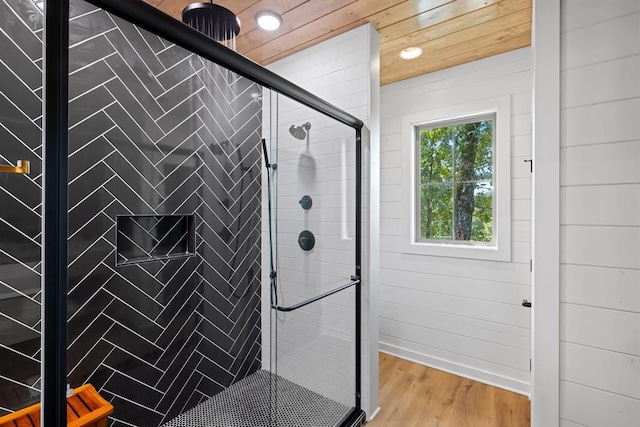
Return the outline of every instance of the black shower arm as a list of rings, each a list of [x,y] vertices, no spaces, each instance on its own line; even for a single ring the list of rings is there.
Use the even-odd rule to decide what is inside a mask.
[[[301,302],[291,306],[286,307],[277,305],[272,305],[271,308],[282,312],[291,312],[332,295],[342,291],[356,285],[360,284],[360,280],[357,276],[352,276],[350,282],[346,284],[340,286],[334,289]]]

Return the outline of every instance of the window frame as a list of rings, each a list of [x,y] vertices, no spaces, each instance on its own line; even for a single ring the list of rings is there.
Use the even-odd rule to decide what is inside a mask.
[[[511,126],[510,95],[498,97],[419,112],[402,116],[402,138],[403,142],[402,159],[402,252],[412,254],[500,261],[511,261]],[[461,122],[475,121],[492,116],[494,121],[493,131],[493,243],[449,240],[422,239],[420,235],[419,192],[421,187],[419,166],[420,154],[419,129],[442,127]]]

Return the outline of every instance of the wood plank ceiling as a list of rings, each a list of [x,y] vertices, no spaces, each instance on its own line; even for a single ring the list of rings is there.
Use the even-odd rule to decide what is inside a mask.
[[[369,22],[380,32],[381,85],[387,84],[419,75],[447,68],[530,45],[531,33],[532,0],[217,0],[216,3],[228,8],[238,15],[243,26],[237,40],[237,51],[261,64],[266,65],[308,47]],[[280,14],[284,20],[280,29],[272,32],[265,31],[257,27],[254,17],[259,10],[271,10]],[[182,9],[193,0],[144,0],[180,20]],[[424,52],[418,59],[404,60],[399,57],[400,50],[411,46],[421,47]]]

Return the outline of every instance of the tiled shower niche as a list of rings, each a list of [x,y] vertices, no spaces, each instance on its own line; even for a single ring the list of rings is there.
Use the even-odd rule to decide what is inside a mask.
[[[116,266],[123,266],[145,262],[174,259],[195,256],[195,215],[121,215],[116,217]]]

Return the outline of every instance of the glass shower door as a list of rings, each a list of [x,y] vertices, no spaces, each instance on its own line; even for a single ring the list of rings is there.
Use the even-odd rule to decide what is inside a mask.
[[[43,12],[33,2],[0,1],[0,424],[7,422],[4,416],[40,402],[41,344],[41,265],[42,151],[42,71],[40,67],[43,55]]]
[[[256,83],[83,0],[70,1],[69,212],[68,378],[73,389],[89,382],[115,409],[109,420],[115,426],[157,427],[162,426],[236,426],[261,425],[243,421],[251,408],[236,403],[265,395],[243,387],[261,367],[260,318],[260,175],[262,167],[261,138],[261,88]],[[269,414],[269,401],[255,412]]]
[[[355,285],[359,281],[354,277],[356,256],[355,221],[355,133],[353,129],[279,94],[270,104],[271,115],[276,119],[270,134],[271,188],[271,240],[269,258],[262,268],[269,272],[271,299],[270,334],[273,381],[274,426],[338,426],[355,405],[356,333]]]
[[[355,405],[357,350],[355,271],[354,130],[285,98],[272,98],[277,108],[269,123],[270,178],[272,244],[260,251],[267,210],[263,194],[262,115],[263,90],[258,84],[219,65],[210,53],[206,59],[136,25],[84,0],[72,0],[69,11],[69,99],[67,313],[66,381],[75,392],[90,385],[114,408],[109,425],[146,427],[257,426],[336,426]],[[0,416],[36,402],[40,399],[40,260],[41,170],[41,50],[16,44],[27,40],[41,46],[42,32],[39,9],[20,10],[34,2],[0,0],[0,71],[6,71],[0,83],[0,164],[12,171],[26,172],[24,160],[31,160],[31,174],[0,176],[0,285],[0,301],[0,392],[21,398],[14,402],[0,394]],[[51,393],[62,410],[64,385]],[[48,372],[47,385],[66,379],[57,372]],[[261,269],[269,278],[266,292],[261,289]],[[63,330],[56,322],[52,341]],[[273,255],[273,264],[264,268],[268,253]],[[264,328],[265,311],[273,326]]]

